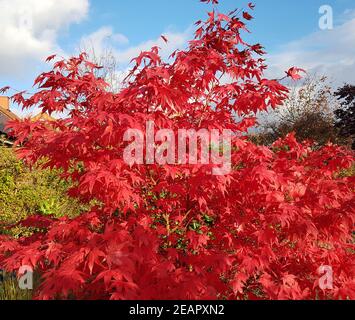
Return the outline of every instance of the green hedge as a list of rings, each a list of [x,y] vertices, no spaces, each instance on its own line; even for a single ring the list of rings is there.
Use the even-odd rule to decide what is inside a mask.
[[[70,198],[65,194],[70,186],[69,183],[60,179],[58,172],[54,170],[42,169],[38,166],[31,169],[18,160],[13,150],[8,148],[0,147],[0,234],[6,233],[5,225],[14,224],[31,215],[37,214],[46,215],[52,215],[56,217],[65,216],[75,216],[81,213],[85,209],[83,205],[73,199]],[[11,232],[15,237],[23,235],[24,229],[16,228]]]

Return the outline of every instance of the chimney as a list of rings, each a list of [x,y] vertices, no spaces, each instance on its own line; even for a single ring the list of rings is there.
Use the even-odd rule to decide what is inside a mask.
[[[2,107],[4,109],[9,111],[10,109],[10,99],[8,97],[4,96],[0,96],[0,107]]]

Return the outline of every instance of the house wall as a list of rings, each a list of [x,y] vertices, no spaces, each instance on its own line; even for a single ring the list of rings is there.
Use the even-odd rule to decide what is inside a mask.
[[[4,96],[0,96],[0,106],[5,109],[8,110],[10,110],[10,102],[9,98]]]

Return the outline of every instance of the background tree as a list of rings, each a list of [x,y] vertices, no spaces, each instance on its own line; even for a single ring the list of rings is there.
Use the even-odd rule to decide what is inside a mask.
[[[94,64],[100,66],[100,68],[95,69],[94,73],[96,77],[104,79],[107,84],[107,90],[111,92],[118,92],[122,87],[124,83],[125,71],[120,70],[118,61],[113,49],[109,47],[107,47],[101,50],[97,50],[94,45],[95,44],[88,42],[90,43],[83,43],[79,49],[79,52],[85,52],[87,55],[89,60]],[[88,71],[85,66],[83,72]]]
[[[337,133],[334,127],[334,119],[333,110],[335,109],[336,101],[334,97],[330,86],[325,76],[321,77],[314,75],[308,77],[301,83],[295,83],[291,86],[289,96],[285,101],[281,107],[266,114],[261,122],[263,123],[261,130],[252,136],[255,141],[262,144],[270,145],[278,139],[283,138],[291,132],[295,132],[296,138],[300,141],[311,139],[319,145],[323,145],[329,142],[338,143]]]
[[[340,135],[347,140],[352,147],[353,150],[355,150],[355,86],[353,85],[347,84],[340,88],[339,88],[335,95],[341,103],[341,107],[335,111],[336,121],[336,126],[340,131]]]

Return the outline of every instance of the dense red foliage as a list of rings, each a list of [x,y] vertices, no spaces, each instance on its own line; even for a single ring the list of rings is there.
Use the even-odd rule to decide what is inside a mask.
[[[32,163],[43,157],[49,158],[48,166],[63,168],[64,176],[76,183],[70,194],[85,201],[95,199],[100,203],[89,212],[75,219],[64,218],[59,220],[32,217],[26,226],[39,224],[44,232],[17,241],[3,238],[0,248],[1,264],[14,271],[24,264],[34,266],[44,279],[37,293],[39,299],[67,298],[90,299],[274,299],[355,298],[354,246],[351,241],[354,220],[354,178],[342,178],[338,173],[353,164],[353,155],[333,144],[317,150],[309,144],[299,144],[292,134],[270,148],[253,145],[243,135],[255,122],[255,112],[280,105],[287,95],[287,89],[277,81],[264,79],[263,49],[260,44],[250,45],[242,41],[241,34],[250,15],[244,14],[243,18],[211,12],[206,22],[198,22],[198,29],[187,50],[174,53],[169,63],[163,62],[156,47],[138,56],[125,88],[116,94],[107,91],[105,81],[94,76],[95,66],[86,60],[86,55],[55,63],[53,70],[38,77],[36,83],[40,90],[28,99],[19,94],[13,98],[25,107],[40,106],[43,112],[63,111],[69,116],[51,123],[26,120],[12,123],[13,132],[23,146],[19,150],[20,157]],[[227,128],[239,133],[233,138],[233,172],[224,176],[211,176],[211,166],[203,165],[163,166],[155,165],[129,166],[122,160],[124,132],[129,128],[144,128],[147,120],[153,120],[161,128]],[[334,290],[322,291],[318,286],[318,268],[323,265],[332,266],[334,273]],[[243,121],[237,121],[236,115],[243,116]],[[292,76],[297,77],[297,69],[293,69]]]

